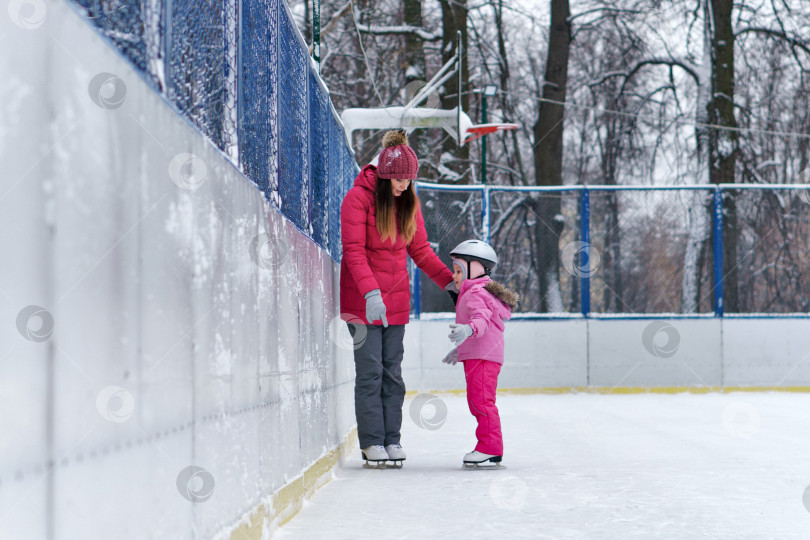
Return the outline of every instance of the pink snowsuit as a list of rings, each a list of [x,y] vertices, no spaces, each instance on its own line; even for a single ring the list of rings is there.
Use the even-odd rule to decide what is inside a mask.
[[[491,280],[487,275],[473,280],[468,279],[463,282],[460,290],[456,308],[456,324],[470,324],[473,331],[473,335],[458,346],[458,361],[464,362],[468,405],[478,424],[476,435],[478,442],[474,450],[491,455],[503,456],[503,444],[501,426],[498,410],[495,403],[498,376],[504,360],[504,322],[512,317],[510,308],[485,288]]]

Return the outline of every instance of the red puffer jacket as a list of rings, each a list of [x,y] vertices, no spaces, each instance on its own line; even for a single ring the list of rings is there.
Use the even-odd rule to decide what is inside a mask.
[[[417,266],[442,288],[452,281],[452,273],[433,251],[428,243],[421,208],[416,213],[416,231],[411,243],[407,245],[398,233],[394,243],[389,238],[384,243],[376,227],[376,213],[374,201],[374,191],[377,179],[376,167],[367,164],[360,172],[343,201],[341,208],[341,225],[343,256],[341,264],[340,289],[341,316],[344,320],[357,322],[358,318],[365,324],[371,324],[365,319],[366,305],[364,295],[375,289],[380,289],[386,308],[386,317],[389,325],[401,325],[409,323],[410,301],[410,287],[406,261],[406,253],[413,259]],[[379,320],[372,324],[379,325],[383,323]]]

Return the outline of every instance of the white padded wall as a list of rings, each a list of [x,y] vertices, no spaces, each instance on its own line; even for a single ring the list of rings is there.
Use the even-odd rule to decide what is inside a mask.
[[[270,206],[256,187],[161,99],[89,25],[62,2],[48,2],[42,26],[26,30],[0,15],[0,160],[4,164],[0,184],[0,236],[4,258],[0,274],[0,538],[212,538],[345,439],[353,427],[351,350],[340,349],[329,328],[338,313],[337,264]],[[17,327],[18,315],[29,305],[42,306],[53,318],[53,335],[39,343],[26,339]],[[193,502],[182,496],[177,482],[190,465],[205,469],[188,482],[194,491],[213,481],[210,499]],[[101,108],[90,84],[102,72],[115,83],[102,88],[103,97],[121,101],[119,106]],[[261,233],[271,240],[259,265],[251,255],[252,241]],[[177,159],[185,167],[170,173],[170,164]],[[30,328],[36,332],[40,320],[29,317]]]

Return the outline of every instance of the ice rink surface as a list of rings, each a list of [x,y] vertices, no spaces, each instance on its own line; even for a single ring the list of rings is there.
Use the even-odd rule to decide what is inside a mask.
[[[438,395],[435,400],[407,398],[403,411],[402,445],[409,456],[403,469],[365,470],[357,449],[329,482],[273,538],[310,539],[389,539],[636,538],[691,539],[695,538],[810,539],[810,395],[798,393],[737,393],[723,394],[614,394],[504,395],[497,400],[503,422],[505,470],[465,471],[460,467],[463,454],[473,449],[475,424],[462,395]]]

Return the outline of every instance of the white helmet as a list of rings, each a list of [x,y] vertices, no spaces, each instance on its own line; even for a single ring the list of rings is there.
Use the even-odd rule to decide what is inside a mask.
[[[491,271],[498,263],[498,258],[493,248],[485,242],[478,240],[467,240],[456,246],[450,253],[451,257],[465,260],[469,262],[474,260],[482,263],[488,276]]]

